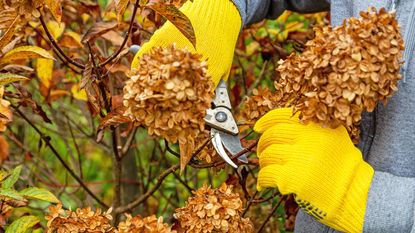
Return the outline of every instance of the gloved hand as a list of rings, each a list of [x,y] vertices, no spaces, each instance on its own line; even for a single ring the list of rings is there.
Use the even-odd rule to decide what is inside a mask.
[[[235,5],[229,0],[194,0],[193,2],[187,1],[180,9],[190,20],[194,28],[196,39],[196,52],[190,42],[172,23],[168,22],[155,32],[149,42],[145,43],[136,55],[132,63],[132,68],[138,67],[138,57],[148,52],[155,46],[165,47],[171,44],[175,43],[177,48],[183,48],[187,47],[190,51],[201,54],[203,60],[207,59],[208,65],[208,72],[216,86],[221,79],[227,80],[232,63],[235,45],[240,31],[242,22],[241,17]]]
[[[282,194],[294,194],[297,202],[301,208],[324,224],[344,232],[361,232],[363,228],[364,215],[368,193],[374,171],[372,167],[362,159],[362,154],[353,144],[345,128],[341,126],[335,129],[323,128],[317,123],[301,124],[297,115],[293,115],[290,108],[275,109],[268,113],[256,123],[254,130],[263,134],[259,140],[257,152],[259,157],[260,169],[257,186],[259,190],[266,188],[278,188]]]

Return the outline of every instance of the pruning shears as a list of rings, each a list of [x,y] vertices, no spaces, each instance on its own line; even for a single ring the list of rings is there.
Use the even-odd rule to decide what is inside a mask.
[[[211,127],[210,131],[212,144],[219,155],[226,162],[234,168],[238,167],[227,154],[226,150],[233,155],[240,153],[243,149],[239,136],[239,130],[235,120],[231,111],[232,107],[230,101],[226,84],[222,79],[215,90],[215,96],[212,102],[211,108],[207,109],[205,118],[204,119],[206,124]],[[137,45],[133,45],[129,49],[131,53],[135,55],[141,47]],[[245,154],[238,157],[238,160],[244,163],[249,163]]]
[[[215,149],[222,159],[234,168],[238,167],[231,159],[226,152],[225,149],[229,152],[234,155],[241,152],[243,149],[239,136],[239,130],[237,126],[236,122],[231,111],[232,107],[230,101],[226,84],[222,79],[215,90],[215,96],[212,102],[211,108],[207,109],[205,118],[204,119],[206,124],[211,127],[210,133],[212,143]],[[246,154],[238,157],[238,160],[244,163],[248,163],[247,159]]]

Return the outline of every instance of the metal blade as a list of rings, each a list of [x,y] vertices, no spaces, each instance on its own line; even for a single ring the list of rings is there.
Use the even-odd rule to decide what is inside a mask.
[[[241,142],[238,136],[231,135],[223,132],[219,132],[220,136],[221,136],[222,142],[225,148],[233,155],[237,154],[243,150],[244,149],[241,144]],[[247,156],[246,154],[243,155],[239,157],[238,156],[238,160],[244,163],[248,163]]]
[[[235,168],[237,168],[237,165],[230,159],[225,150],[222,144],[222,141],[220,133],[217,130],[213,129],[211,131],[212,137],[213,135],[212,142],[212,143],[215,149],[222,159],[230,165]]]

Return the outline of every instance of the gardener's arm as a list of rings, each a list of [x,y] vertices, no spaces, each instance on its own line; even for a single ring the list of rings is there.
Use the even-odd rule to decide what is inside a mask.
[[[329,8],[328,0],[255,0],[251,1],[245,0],[194,0],[185,3],[180,10],[189,18],[195,31],[196,41],[196,49],[188,40],[175,26],[168,22],[160,29],[155,32],[150,41],[144,44],[137,54],[132,64],[132,68],[137,67],[138,57],[146,53],[155,46],[160,46],[164,47],[173,43],[179,48],[187,48],[202,55],[202,58],[208,62],[208,72],[211,76],[214,83],[217,84],[220,79],[227,79],[232,63],[234,50],[239,33],[242,26],[259,21],[265,18],[277,18],[285,9],[301,12],[314,12],[328,10]]]
[[[370,233],[371,232],[392,232],[408,232],[415,233],[415,178],[409,178],[394,176],[388,173],[380,172],[376,171],[373,178],[369,192],[366,208],[364,227],[364,232]]]
[[[238,9],[241,14],[242,19],[245,25],[246,25],[260,21],[265,18],[276,18],[280,15],[286,10],[294,11],[301,13],[312,13],[324,11],[328,11],[330,7],[329,0],[258,0],[254,1],[240,0],[233,0]]]

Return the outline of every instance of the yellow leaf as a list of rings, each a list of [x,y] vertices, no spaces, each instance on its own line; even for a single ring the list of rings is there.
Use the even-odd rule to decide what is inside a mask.
[[[88,100],[86,92],[84,89],[80,90],[80,85],[79,83],[74,85],[73,85],[71,89],[71,92],[74,98],[79,100],[86,101]]]
[[[65,23],[59,23],[55,21],[51,20],[52,21],[47,22],[47,27],[51,33],[54,39],[57,40],[63,33],[65,29]]]
[[[10,51],[3,56],[0,60],[0,64],[2,64],[9,63],[13,61],[26,59],[31,58],[44,58],[48,59],[55,60],[50,54],[50,53],[42,48],[35,46],[21,46]]]
[[[50,86],[50,83],[52,79],[52,75],[53,71],[54,61],[49,59],[39,58],[38,57],[36,65],[36,69],[37,75],[40,80],[41,83],[47,88],[51,87]]]
[[[59,43],[60,44],[63,46],[72,47],[81,48],[84,46],[81,42],[81,37],[78,33],[70,31],[71,32],[65,32],[63,35],[63,37]]]
[[[116,8],[117,14],[117,20],[120,22],[122,22],[124,13],[126,9],[129,2],[129,0],[114,0]]]
[[[88,14],[84,13],[81,15],[81,17],[83,21],[83,23],[87,23],[87,21],[92,17]]]
[[[277,22],[280,23],[284,23],[286,22],[288,18],[292,13],[291,11],[287,11],[287,10],[282,13],[284,14],[282,14],[277,18]]]
[[[20,75],[9,73],[0,73],[0,86],[3,85],[9,84],[9,83],[18,81],[27,80],[29,79],[25,77]]]
[[[47,7],[48,7],[56,21],[61,22],[62,14],[62,5],[61,0],[45,0],[45,3]]]
[[[252,41],[248,46],[247,44],[246,51],[246,55],[249,56],[256,52],[260,47],[260,44],[258,42],[254,41]]]

